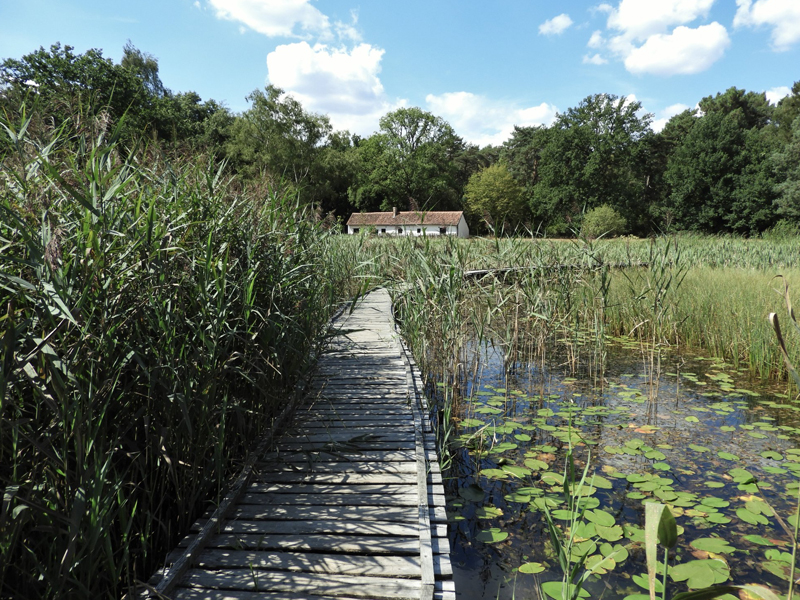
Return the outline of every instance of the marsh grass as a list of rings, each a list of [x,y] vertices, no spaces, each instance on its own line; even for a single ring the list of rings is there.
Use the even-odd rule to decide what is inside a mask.
[[[9,151],[2,161],[0,211],[0,479],[4,493],[0,515],[0,597],[116,598],[149,575],[210,500],[218,502],[245,451],[293,397],[324,335],[327,319],[340,297],[356,294],[364,281],[353,277],[354,256],[331,246],[331,240],[280,186],[242,189],[209,159],[171,163],[149,148],[121,148],[113,131],[91,139],[71,137],[66,126],[42,141],[28,135],[29,116],[2,123]]]

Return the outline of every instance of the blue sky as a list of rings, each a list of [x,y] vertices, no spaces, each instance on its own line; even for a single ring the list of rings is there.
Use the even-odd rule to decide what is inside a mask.
[[[654,128],[658,130],[669,116],[731,86],[767,93],[774,102],[800,78],[800,0],[567,0],[555,3],[538,0],[267,0],[0,0],[0,58],[17,57],[56,42],[72,45],[79,53],[95,47],[117,62],[127,41],[158,58],[162,81],[175,92],[194,91],[238,111],[247,109],[246,94],[271,82],[297,97],[309,110],[330,115],[334,127],[366,135],[376,130],[381,115],[402,106],[418,106],[445,118],[465,140],[481,145],[504,142],[515,125],[549,124],[555,116],[594,92],[636,97],[654,117]]]

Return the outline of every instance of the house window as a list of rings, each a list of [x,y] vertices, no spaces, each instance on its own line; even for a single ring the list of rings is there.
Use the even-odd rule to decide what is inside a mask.
[[[417,228],[416,232],[417,234],[421,234],[422,231],[421,228]]]
[[[355,234],[359,233],[359,228],[353,228],[353,233]]]
[[[382,228],[381,231],[382,234],[385,234],[386,232],[386,228]]]
[[[440,235],[444,235],[448,232],[447,231],[445,227],[440,227],[439,229],[439,233]]]
[[[398,227],[397,232],[398,234],[402,234],[403,232],[403,231],[402,227]]]

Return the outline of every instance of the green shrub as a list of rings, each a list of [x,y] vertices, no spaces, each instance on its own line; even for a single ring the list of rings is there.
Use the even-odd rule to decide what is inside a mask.
[[[582,230],[583,235],[589,238],[606,237],[614,237],[625,233],[627,228],[627,223],[626,219],[610,206],[605,204],[591,210],[585,214],[583,221]]]

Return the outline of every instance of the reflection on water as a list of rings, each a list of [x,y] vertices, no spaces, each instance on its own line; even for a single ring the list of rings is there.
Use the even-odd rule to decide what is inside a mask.
[[[559,479],[547,474],[563,472],[565,448],[571,438],[582,468],[587,459],[596,478],[587,501],[592,522],[581,533],[588,554],[600,554],[619,544],[627,548],[628,558],[608,574],[592,579],[590,595],[611,600],[645,592],[640,575],[646,572],[643,546],[643,502],[656,500],[670,505],[683,531],[672,565],[717,558],[709,583],[764,583],[785,594],[791,553],[787,523],[795,511],[800,460],[800,407],[781,393],[760,387],[725,363],[703,359],[663,358],[660,363],[628,344],[609,344],[607,364],[602,379],[585,373],[570,374],[564,357],[553,356],[549,364],[516,364],[511,373],[505,373],[503,352],[488,344],[479,347],[480,376],[462,385],[463,395],[456,403],[452,468],[446,473],[451,537],[456,584],[460,598],[535,598],[536,577],[542,582],[562,577],[547,543],[546,524],[535,503],[561,501]],[[540,561],[547,569],[537,576],[515,572],[520,565]],[[673,591],[687,591],[686,582],[675,581]]]

